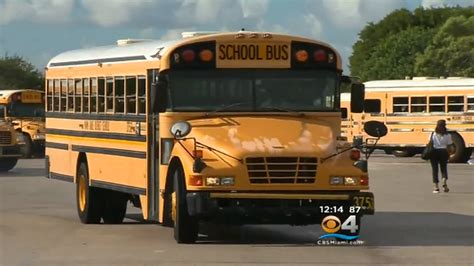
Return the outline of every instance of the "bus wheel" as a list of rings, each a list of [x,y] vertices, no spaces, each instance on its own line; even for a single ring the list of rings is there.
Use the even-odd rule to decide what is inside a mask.
[[[115,191],[105,191],[104,196],[104,209],[102,217],[105,224],[118,224],[122,223],[124,219],[126,214],[127,204],[129,199],[129,195],[127,194]]]
[[[21,147],[21,153],[24,159],[25,158],[31,158],[33,153],[33,143],[29,135],[25,133],[21,133],[23,136],[25,144]]]
[[[412,157],[416,154],[415,153],[413,150],[409,149],[401,149],[399,150],[393,150],[392,153],[395,157]]]
[[[14,168],[17,163],[18,159],[16,158],[4,158],[0,159],[0,172],[6,172]]]
[[[465,143],[462,137],[458,134],[454,132],[449,134],[451,134],[451,135],[455,150],[455,152],[454,153],[450,155],[449,160],[450,163],[464,163],[470,158],[466,158],[466,150]]]
[[[179,243],[193,243],[196,241],[198,234],[198,220],[188,214],[186,199],[186,193],[184,175],[182,168],[178,167],[175,171],[173,175],[174,180],[173,181],[174,189],[171,197],[172,199],[172,216],[174,223],[174,236],[175,240]]]
[[[89,224],[95,224],[100,223],[104,205],[103,198],[103,190],[89,186],[89,177],[87,165],[85,163],[81,163],[78,170],[76,184],[76,189],[77,209],[79,217],[82,223]]]

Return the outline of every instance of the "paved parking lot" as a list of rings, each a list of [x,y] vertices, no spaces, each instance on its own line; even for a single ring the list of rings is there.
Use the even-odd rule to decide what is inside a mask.
[[[463,164],[449,165],[451,193],[431,194],[430,166],[419,158],[396,158],[386,155],[376,154],[369,163],[371,188],[376,198],[376,215],[364,217],[361,239],[365,241],[365,246],[316,246],[316,240],[322,233],[320,226],[293,227],[289,226],[249,226],[225,228],[209,228],[200,236],[199,243],[192,245],[179,245],[174,242],[172,229],[156,224],[143,222],[137,209],[129,208],[126,221],[123,225],[84,225],[79,222],[75,209],[74,188],[72,184],[43,178],[43,159],[22,160],[12,172],[0,174],[0,265],[234,265],[238,264],[255,265],[277,264],[282,265],[346,264],[373,265],[388,264],[471,265],[474,261],[474,165]]]

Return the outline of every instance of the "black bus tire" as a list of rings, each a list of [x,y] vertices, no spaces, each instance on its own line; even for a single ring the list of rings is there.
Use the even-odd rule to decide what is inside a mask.
[[[1,158],[0,161],[0,172],[6,172],[14,168],[18,161],[18,159],[16,158]]]
[[[465,143],[463,139],[459,134],[455,132],[450,132],[454,146],[455,151],[454,153],[450,155],[449,160],[450,163],[464,163],[469,159],[467,158],[466,157],[466,150]]]
[[[77,211],[81,222],[87,224],[96,224],[100,223],[102,215],[104,205],[103,196],[103,190],[89,186],[89,177],[87,163],[81,162],[77,172],[76,181],[76,193]]]
[[[177,243],[194,243],[198,236],[198,231],[199,227],[198,220],[194,217],[190,216],[188,212],[186,200],[186,193],[184,175],[183,171],[181,167],[177,167],[173,175],[173,184],[174,186],[172,199],[173,205],[174,237]]]
[[[129,195],[118,191],[106,190],[108,191],[104,191],[104,208],[102,218],[105,224],[121,224],[125,217],[127,208],[127,204],[129,199]]]

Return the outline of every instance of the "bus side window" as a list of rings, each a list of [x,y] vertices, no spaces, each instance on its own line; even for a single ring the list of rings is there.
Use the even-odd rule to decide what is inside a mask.
[[[448,112],[463,112],[464,110],[464,97],[462,96],[448,96]]]
[[[113,94],[114,81],[112,77],[108,77],[106,81],[106,111],[109,112],[113,112],[114,105]]]
[[[68,81],[68,95],[67,106],[67,110],[71,112],[74,112],[74,84],[75,86],[74,80],[70,79]]]
[[[467,96],[467,111],[470,112],[474,112],[474,96]]]
[[[74,101],[75,109],[74,107],[75,112],[81,112],[82,110],[82,80],[80,79],[76,79],[75,82],[75,103]]]
[[[393,113],[403,113],[408,112],[408,97],[393,97]]]
[[[419,112],[426,113],[427,111],[427,100],[425,96],[419,96],[415,97],[411,97],[411,112]]]
[[[381,101],[378,99],[366,99],[364,103],[364,112],[367,113],[380,113],[381,111]]]
[[[137,90],[138,96],[138,110],[139,114],[145,114],[146,110],[146,80],[145,76],[139,76],[138,79],[138,92]]]
[[[66,111],[67,105],[66,107],[67,97],[67,92],[68,88],[67,85],[67,81],[66,79],[62,79],[61,82],[61,93],[60,106],[60,110],[62,111]]]
[[[91,113],[96,113],[97,111],[97,78],[91,78],[90,81],[91,86],[90,88],[91,92],[90,93],[90,109]]]
[[[124,96],[125,90],[124,77],[115,77],[115,93],[114,97],[115,101],[115,113],[124,113]]]
[[[47,110],[49,111],[53,111],[53,89],[54,87],[53,82],[54,81],[49,79],[47,82]]]
[[[105,89],[105,79],[103,78],[98,78],[98,102],[97,104],[99,113],[105,113],[105,96],[106,98]]]
[[[60,105],[60,80],[54,80],[54,111],[60,111],[59,107]]]
[[[89,106],[90,102],[89,99],[90,93],[89,88],[90,90],[89,82],[90,82],[88,78],[84,78],[86,79],[83,79],[83,111],[84,113],[88,113],[89,111]]]
[[[445,112],[445,97],[443,96],[431,96],[433,97],[429,97],[429,112]]]
[[[132,77],[128,76],[127,78],[126,76],[126,113],[131,114],[136,114],[137,104],[137,86],[136,77]]]

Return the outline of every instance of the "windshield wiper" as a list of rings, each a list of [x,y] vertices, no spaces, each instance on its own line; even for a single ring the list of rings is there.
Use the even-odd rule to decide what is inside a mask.
[[[251,104],[254,102],[237,102],[239,103],[234,103],[224,106],[218,108],[210,112],[208,112],[204,115],[206,116],[209,116],[218,112],[221,112],[230,109],[234,107],[245,105]]]
[[[306,115],[304,113],[293,110],[280,107],[276,106],[272,106],[266,105],[258,108],[269,110],[279,111],[282,112],[287,112],[292,113],[298,116],[300,116],[302,117]]]

